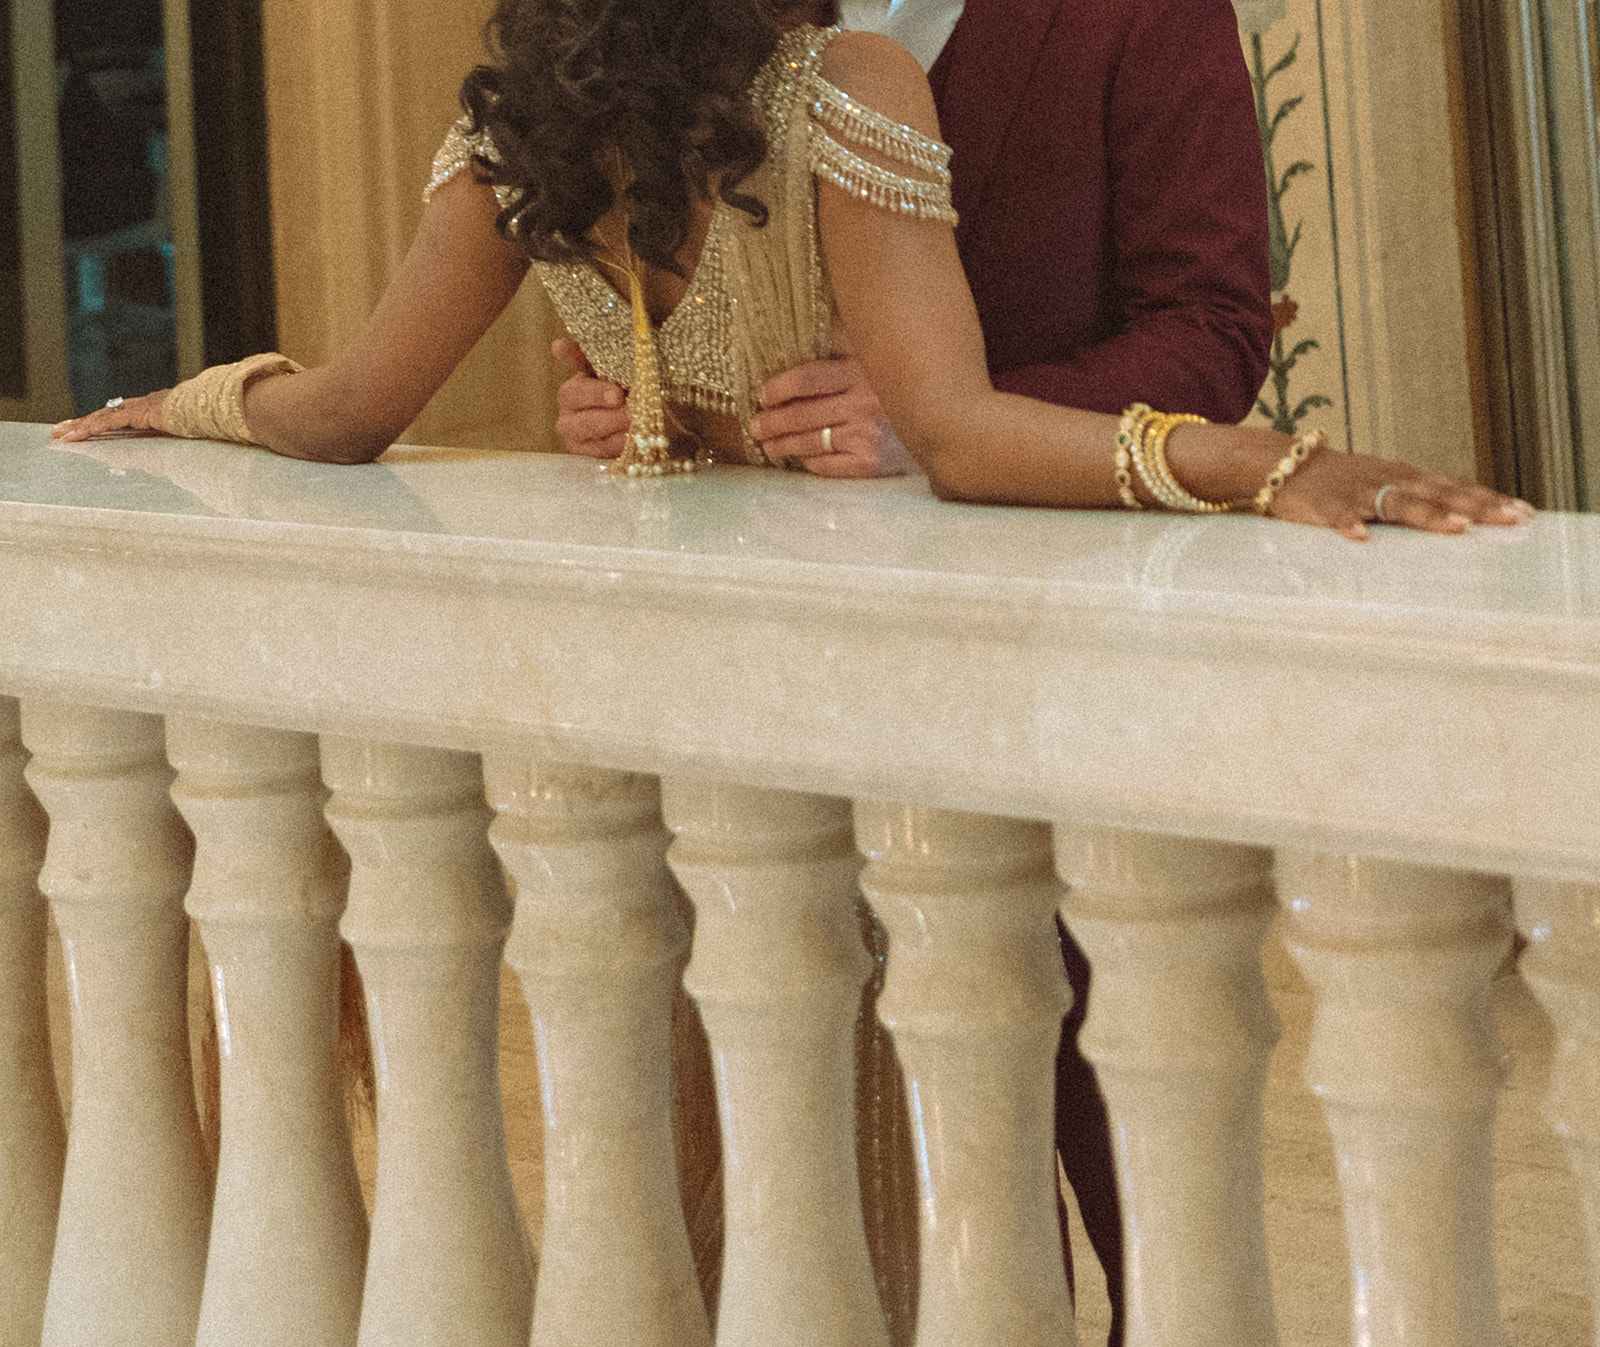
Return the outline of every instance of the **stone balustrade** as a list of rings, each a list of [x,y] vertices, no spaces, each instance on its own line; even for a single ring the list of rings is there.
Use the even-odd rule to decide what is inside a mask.
[[[1308,1079],[1323,1104],[1338,1159],[1353,1286],[1351,1340],[1366,1347],[1480,1347],[1500,1341],[1490,1227],[1490,1135],[1502,1067],[1488,993],[1519,926],[1524,969],[1559,1035],[1549,1103],[1597,1232],[1600,1201],[1600,519],[1549,515],[1525,528],[1442,540],[1382,529],[1368,546],[1268,521],[965,508],[935,502],[919,479],[847,484],[734,468],[684,480],[617,481],[574,459],[402,449],[360,469],[295,463],[250,450],[152,440],[51,448],[40,426],[0,429],[0,1343],[76,1347],[260,1344],[539,1347],[1055,1347],[1076,1342],[1053,1199],[1051,1076],[1068,991],[1054,937],[1058,912],[1092,959],[1096,986],[1081,1040],[1108,1098],[1124,1213],[1131,1347],[1260,1347],[1277,1342],[1262,1211],[1261,1098],[1277,1032],[1259,949],[1275,913],[1316,1000]],[[874,966],[866,922],[887,954],[876,1010],[904,1076],[918,1201],[901,1249],[914,1289],[915,1323],[886,1298],[882,1227],[857,1166],[859,1012]],[[703,1303],[677,1178],[672,1025],[680,983],[697,1004],[709,1042],[721,1137],[721,1295]],[[538,1046],[546,1195],[535,1258],[508,1172],[497,1063],[501,958],[522,980]],[[376,1085],[377,1177],[370,1218],[357,1184],[336,1065],[341,936],[360,965]],[[192,1092],[184,972],[191,917],[205,946],[219,1043],[220,1149],[212,1172]],[[47,901],[60,932],[71,1021],[71,1124],[55,1098],[44,1005]]]

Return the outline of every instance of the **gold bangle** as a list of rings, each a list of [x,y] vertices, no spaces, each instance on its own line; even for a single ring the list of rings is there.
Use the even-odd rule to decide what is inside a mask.
[[[1155,413],[1147,403],[1135,402],[1124,410],[1116,432],[1114,459],[1115,479],[1119,496],[1124,507],[1138,512],[1144,508],[1134,492],[1132,475],[1133,451],[1142,436],[1145,425]]]
[[[1316,453],[1326,446],[1326,435],[1321,429],[1310,429],[1292,440],[1289,450],[1268,476],[1265,482],[1255,495],[1252,504],[1256,514],[1267,517],[1276,494],[1300,466]]]
[[[1166,415],[1158,412],[1144,420],[1132,446],[1132,459],[1139,478],[1149,493],[1161,505],[1167,508],[1173,508],[1169,499],[1165,483],[1151,456],[1151,443],[1153,432],[1157,431],[1166,419]]]
[[[1155,415],[1145,425],[1140,441],[1135,447],[1134,462],[1145,485],[1161,504],[1172,510],[1193,513],[1214,513],[1228,511],[1229,503],[1206,501],[1185,490],[1173,474],[1165,454],[1165,443],[1172,430],[1182,424],[1206,424],[1206,419],[1197,415],[1164,413]]]

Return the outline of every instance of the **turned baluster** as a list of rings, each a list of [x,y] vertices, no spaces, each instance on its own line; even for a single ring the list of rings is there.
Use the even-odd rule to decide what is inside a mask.
[[[326,816],[351,858],[349,901],[340,929],[354,949],[365,986],[377,1091],[378,1168],[359,1341],[366,1347],[527,1347],[532,1299],[531,1260],[506,1158],[498,1076],[499,967],[512,909],[503,878],[485,835],[490,818],[476,755],[323,737],[323,774],[333,793]]]
[[[1501,1341],[1492,1246],[1492,1131],[1502,1066],[1491,1000],[1491,980],[1509,945],[1504,883],[1488,877],[1413,865],[1332,855],[1281,854],[1278,863],[1278,892],[1287,912],[1286,943],[1314,992],[1312,1038],[1305,1076],[1322,1104],[1333,1140],[1342,1192],[1352,1283],[1352,1339],[1366,1347],[1482,1347]]]
[[[1600,1304],[1600,885],[1518,880],[1514,886],[1516,923],[1529,942],[1520,959],[1520,971],[1555,1024],[1555,1044],[1545,1113],[1562,1140],[1579,1187],[1588,1239],[1594,1304]],[[1596,1341],[1600,1344],[1600,1326],[1597,1322]]]
[[[45,1347],[184,1346],[194,1341],[204,1273],[211,1192],[193,1094],[187,1018],[188,921],[181,906],[189,875],[192,842],[167,793],[171,778],[160,718],[26,699],[22,705],[23,740],[34,756],[25,774],[51,821],[41,887],[52,902],[65,957],[72,1038],[72,1105],[67,1157],[43,1335]]]
[[[1094,1066],[1110,1119],[1122,1212],[1128,1347],[1263,1347],[1276,1341],[1263,1212],[1262,1105],[1269,1058],[1281,1029],[1266,990],[1259,948],[1274,915],[1269,851],[1113,829],[1076,829],[1061,825],[1055,835],[1057,871],[1068,888],[1061,915],[1089,959],[1093,978],[1079,1047]]]
[[[861,802],[855,810],[856,843],[869,859],[860,884],[891,938],[878,1016],[891,1031],[904,1071],[917,1149],[921,1195],[919,1304],[916,1347],[1056,1347],[1077,1343],[1055,1208],[1054,1068],[1062,1021],[1071,1001],[1053,923],[1061,890],[1051,870],[1050,835],[1046,825],[950,811]]]
[[[46,820],[22,776],[27,754],[20,743],[19,709],[14,699],[0,698],[0,1343],[5,1347],[34,1347],[40,1341],[61,1187],[65,1137],[52,1068],[46,1005],[46,908],[37,883],[45,852]]]
[[[691,1347],[711,1341],[679,1198],[672,1118],[671,1017],[673,997],[688,950],[688,933],[677,910],[665,861],[667,839],[656,778],[564,765],[538,766],[521,757],[486,758],[485,782],[498,815],[489,838],[516,881],[516,914],[506,955],[522,981],[535,1029],[544,1115],[545,1215],[532,1335],[533,1347]]]
[[[199,924],[208,959],[218,1034],[222,1126],[212,1230],[198,1337],[199,1347],[249,1342],[254,1347],[354,1344],[359,1316],[367,1227],[350,1144],[337,1061],[339,949],[337,922],[345,904],[346,860],[322,817],[323,789],[315,737],[176,717],[168,723],[168,754],[179,773],[172,796],[197,839],[194,873],[185,907]]]
[[[694,950],[683,981],[700,1006],[717,1074],[725,1191],[725,1250],[717,1333],[719,1347],[887,1347],[887,1331],[876,1293],[861,1210],[855,1143],[855,1025],[870,965],[856,909],[856,877],[861,864],[851,844],[849,804],[837,799],[705,782],[665,781],[665,818],[677,836],[669,850],[670,865],[695,904]]]

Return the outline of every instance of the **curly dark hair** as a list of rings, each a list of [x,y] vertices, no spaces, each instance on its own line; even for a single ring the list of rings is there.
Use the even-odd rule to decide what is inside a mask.
[[[775,48],[780,30],[800,6],[793,0],[499,0],[486,32],[491,61],[474,69],[462,85],[461,101],[476,130],[487,130],[501,162],[475,161],[485,179],[513,189],[496,222],[500,232],[537,260],[563,262],[595,259],[594,224],[616,205],[616,155],[625,164],[628,241],[634,252],[655,268],[682,274],[675,258],[688,239],[692,202],[710,199],[714,179],[719,197],[765,224],[766,206],[736,189],[764,159],[767,147],[746,92],[754,76]]]

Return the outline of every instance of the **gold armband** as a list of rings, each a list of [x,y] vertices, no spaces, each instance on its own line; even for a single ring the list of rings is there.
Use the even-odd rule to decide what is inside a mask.
[[[209,367],[171,390],[163,403],[161,417],[166,434],[178,437],[217,440],[247,444],[259,443],[251,436],[244,414],[244,393],[248,384],[258,378],[281,373],[300,373],[304,367],[279,353],[262,353],[232,364]]]

